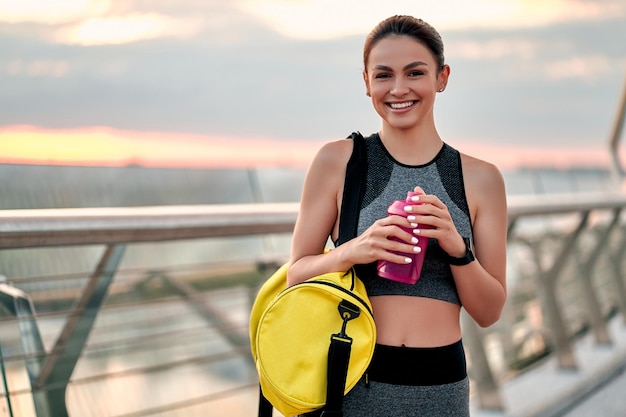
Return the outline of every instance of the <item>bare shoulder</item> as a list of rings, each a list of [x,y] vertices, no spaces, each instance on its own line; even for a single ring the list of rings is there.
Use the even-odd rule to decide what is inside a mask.
[[[321,146],[314,158],[307,172],[307,182],[318,185],[314,188],[318,188],[323,183],[332,188],[342,187],[347,163],[351,155],[353,147],[353,141],[349,139],[342,139],[328,142]]]
[[[335,232],[343,188],[347,162],[352,152],[353,147],[352,140],[343,139],[325,143],[317,152],[307,172],[303,189],[298,217],[295,227],[292,242],[292,260],[308,255],[321,253],[329,236]]]
[[[347,163],[352,153],[353,145],[353,141],[349,139],[341,139],[328,142],[321,146],[314,158],[307,172],[303,199],[303,203],[307,204],[311,201],[319,202],[321,197],[324,197],[335,200],[342,190],[344,181]]]
[[[481,194],[485,192],[490,193],[504,193],[504,179],[498,167],[492,163],[463,153],[461,153],[461,157],[465,186],[468,191],[472,191]]]
[[[338,167],[346,164],[352,152],[353,146],[353,141],[349,139],[340,139],[338,140],[326,142],[319,150],[313,161],[314,164],[321,165],[327,168],[332,167]]]
[[[482,220],[488,219],[488,222],[497,221],[505,225],[506,220],[507,206],[505,185],[503,177],[500,171],[494,164],[466,154],[461,154],[461,159],[463,170],[463,175],[467,201],[469,206],[473,224],[476,226],[484,223]],[[491,224],[489,228],[494,227]]]

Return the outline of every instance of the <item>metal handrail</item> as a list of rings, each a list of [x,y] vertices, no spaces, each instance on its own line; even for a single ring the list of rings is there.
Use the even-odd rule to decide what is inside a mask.
[[[115,244],[251,235],[274,233],[290,233],[298,215],[299,203],[269,203],[263,204],[173,206],[55,209],[9,210],[0,211],[0,249],[82,245]],[[626,206],[626,194],[619,192],[608,193],[526,196],[512,196],[508,198],[508,221],[513,222],[521,217],[582,212],[593,210],[609,210]]]
[[[118,244],[163,241],[292,232],[299,206],[298,202],[268,204],[173,206],[55,209],[9,210],[0,211],[0,249],[103,244]]]
[[[602,193],[593,192],[589,193],[572,194],[526,195],[518,195],[508,197],[508,217],[510,222],[522,217],[531,216],[538,216],[579,212],[584,212],[592,210],[609,210],[624,207],[626,203],[626,194],[621,192],[606,192]]]
[[[104,245],[108,248],[102,261],[102,271],[96,271],[90,279],[94,289],[92,294],[83,294],[85,304],[100,305],[126,244],[234,236],[242,236],[292,232],[299,210],[299,203],[258,204],[93,208],[14,210],[0,211],[0,249],[87,245]],[[581,231],[588,227],[589,212],[604,211],[613,214],[613,225],[604,232],[605,239],[619,222],[622,209],[626,206],[626,193],[616,192],[555,195],[508,196],[509,240],[513,237],[523,240],[521,228],[517,228],[520,219],[538,216],[578,214],[580,218],[578,226],[573,233],[563,239],[565,244],[550,266],[538,261],[539,281],[545,300],[544,311],[547,321],[558,326],[562,321],[554,288],[566,258],[572,255]],[[477,384],[482,408],[504,409],[496,383],[486,359],[481,367]],[[66,385],[72,368],[63,367],[51,356],[38,365],[48,372],[40,372],[35,387],[51,379]],[[562,328],[562,337],[553,331],[555,348],[561,369],[576,369],[575,359],[571,355],[571,340]],[[69,336],[64,340],[58,341],[54,351],[63,349],[69,338],[74,344],[80,337],[73,330],[81,320],[83,329],[93,325],[93,317],[86,317],[79,311],[67,321],[64,331]],[[465,325],[466,340],[476,355],[484,352],[483,333],[469,321]],[[601,251],[594,251],[594,255],[582,260],[581,271],[591,271]],[[35,399],[38,410],[53,405],[58,396]],[[121,254],[111,261],[105,255],[113,250]],[[77,360],[79,351],[73,357],[63,361],[73,364]],[[626,305],[626,295],[622,294],[623,304]],[[596,323],[600,331],[603,323]],[[617,259],[620,252],[613,254]],[[102,288],[95,287],[99,282]]]

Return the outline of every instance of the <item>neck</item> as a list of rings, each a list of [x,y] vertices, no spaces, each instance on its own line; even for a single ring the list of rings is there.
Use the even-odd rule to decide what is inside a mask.
[[[428,128],[419,126],[409,129],[398,129],[384,124],[379,133],[382,141],[386,148],[397,161],[409,165],[420,165],[428,162],[432,160],[440,150],[443,142],[433,124]]]

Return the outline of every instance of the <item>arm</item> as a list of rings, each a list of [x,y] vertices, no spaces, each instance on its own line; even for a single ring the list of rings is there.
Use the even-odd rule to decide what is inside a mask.
[[[292,239],[290,266],[288,273],[288,285],[292,285],[303,281],[311,277],[327,272],[347,270],[352,266],[343,263],[333,254],[322,255],[329,237],[337,227],[340,197],[342,193],[347,162],[352,150],[352,143],[346,139],[326,144],[320,149],[310,165],[305,178],[298,216]]]
[[[396,226],[411,227],[405,217],[393,216],[380,219],[361,235],[324,254],[324,249],[330,235],[336,237],[347,163],[352,152],[352,140],[340,140],[328,143],[321,148],[310,166],[305,179],[298,217],[292,239],[290,265],[287,282],[292,285],[323,273],[349,270],[354,264],[365,264],[381,259],[402,263],[406,257],[390,252],[395,251],[410,253],[413,249],[414,244],[392,241],[388,237],[397,237],[411,243],[413,236]]]
[[[463,266],[450,265],[461,302],[468,313],[481,327],[487,327],[499,320],[506,298],[506,255],[507,209],[504,182],[500,173],[496,167],[483,161],[463,155],[463,167],[466,193],[472,219],[473,228],[475,261]],[[424,195],[419,198],[420,205],[412,206],[412,212],[416,217],[416,222],[433,225],[433,229],[420,229],[419,234],[426,237],[436,238],[441,248],[454,257],[460,257],[465,253],[466,247],[452,220],[447,208],[435,195]],[[415,191],[421,191],[418,186]]]
[[[473,207],[473,223],[474,245],[476,261],[464,266],[451,266],[458,292],[464,307],[473,319],[482,327],[488,327],[499,319],[506,300],[506,254],[507,232],[507,209],[505,188],[503,179],[498,169],[494,166],[478,160],[470,160],[464,168],[466,181],[466,191],[471,208]]]

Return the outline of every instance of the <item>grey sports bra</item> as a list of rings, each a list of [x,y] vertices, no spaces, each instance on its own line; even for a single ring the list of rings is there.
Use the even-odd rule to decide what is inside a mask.
[[[399,163],[390,155],[377,134],[365,139],[367,166],[365,187],[360,204],[357,233],[361,234],[378,219],[387,215],[387,208],[393,200],[404,200],[407,192],[412,190],[417,185],[423,188],[426,193],[437,195],[448,208],[457,230],[465,238],[472,239],[472,226],[464,186],[460,155],[458,151],[444,143],[440,151],[433,160],[426,164],[418,166],[410,166]],[[439,246],[435,239],[430,239],[427,250],[420,279],[413,285],[400,283],[379,277],[376,270],[376,262],[365,265],[355,265],[356,272],[365,285],[369,296],[386,295],[402,295],[431,298],[461,305],[457,290],[449,265],[445,260],[445,253]]]

